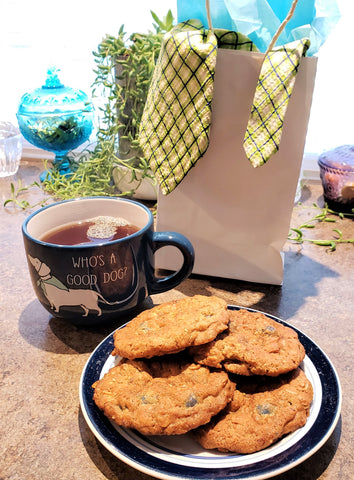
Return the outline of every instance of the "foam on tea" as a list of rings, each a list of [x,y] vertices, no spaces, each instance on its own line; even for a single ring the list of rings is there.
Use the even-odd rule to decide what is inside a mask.
[[[100,216],[92,219],[93,224],[88,227],[87,234],[88,238],[101,239],[108,239],[115,235],[117,231],[117,227],[121,227],[124,226],[129,225],[129,222],[121,217],[117,218],[109,216]]]
[[[131,235],[139,230],[137,227],[131,224],[125,219],[120,217],[104,216],[99,216],[83,221],[75,222],[58,227],[44,234],[40,240],[50,243],[65,245],[74,245],[97,244],[102,242],[116,240]]]

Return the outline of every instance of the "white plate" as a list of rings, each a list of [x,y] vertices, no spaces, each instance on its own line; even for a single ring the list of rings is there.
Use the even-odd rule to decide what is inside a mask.
[[[336,371],[325,353],[310,339],[294,327],[275,317],[264,313],[268,317],[294,329],[305,348],[306,356],[301,366],[313,386],[314,394],[309,417],[305,426],[293,433],[288,435],[270,447],[259,452],[245,455],[227,454],[203,449],[187,435],[177,436],[144,436],[133,430],[122,428],[111,423],[96,406],[92,399],[93,393],[92,384],[106,373],[116,363],[116,358],[110,355],[113,349],[113,333],[100,343],[91,355],[82,373],[80,384],[80,405],[87,424],[99,441],[116,457],[138,470],[160,479],[208,480],[212,478],[220,480],[241,480],[266,479],[291,469],[313,455],[326,441],[333,431],[339,418],[341,406],[341,391],[340,384]],[[240,309],[235,306],[229,306],[230,309]]]

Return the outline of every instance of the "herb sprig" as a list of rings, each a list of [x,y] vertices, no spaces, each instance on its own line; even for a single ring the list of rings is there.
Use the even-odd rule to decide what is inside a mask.
[[[347,213],[338,213],[330,209],[326,203],[324,208],[319,207],[316,203],[313,203],[311,208],[313,208],[320,211],[315,216],[296,227],[290,228],[288,236],[288,240],[298,244],[302,244],[305,242],[311,243],[323,247],[329,247],[329,251],[335,251],[338,244],[345,243],[354,244],[354,238],[343,238],[343,233],[338,227],[332,230],[334,233],[333,238],[329,239],[317,239],[309,238],[304,236],[304,230],[310,229],[314,229],[318,223],[324,222],[331,223],[337,223],[338,218],[343,219],[346,217],[350,217],[354,218],[354,213],[351,214]]]
[[[42,207],[46,205],[52,199],[46,197],[37,202],[32,204],[26,199],[21,197],[27,193],[28,193],[31,188],[41,189],[42,191],[41,186],[38,182],[34,182],[27,186],[23,186],[21,181],[19,179],[17,189],[12,181],[10,186],[11,190],[11,197],[4,202],[4,207],[6,208],[10,206],[15,206],[13,207],[19,208],[23,210],[33,209],[37,207]]]

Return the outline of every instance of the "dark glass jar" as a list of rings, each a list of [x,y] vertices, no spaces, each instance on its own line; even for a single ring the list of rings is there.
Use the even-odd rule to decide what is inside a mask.
[[[324,198],[330,209],[338,212],[347,213],[351,213],[354,208],[354,145],[343,145],[320,155],[318,162],[320,169],[320,175],[324,192]]]

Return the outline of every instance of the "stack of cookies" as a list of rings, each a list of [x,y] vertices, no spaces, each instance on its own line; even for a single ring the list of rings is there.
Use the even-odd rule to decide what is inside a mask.
[[[121,357],[119,363],[94,384],[94,401],[107,417],[121,426],[135,429],[146,435],[179,435],[189,432],[205,449],[217,449],[224,452],[251,453],[264,449],[286,434],[294,431],[306,423],[313,395],[312,385],[299,367],[305,355],[305,351],[295,331],[259,313],[246,310],[230,310],[221,298],[197,295],[157,306],[140,314],[124,327],[114,332],[114,348],[112,355]]]

